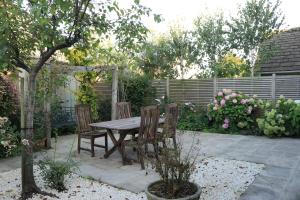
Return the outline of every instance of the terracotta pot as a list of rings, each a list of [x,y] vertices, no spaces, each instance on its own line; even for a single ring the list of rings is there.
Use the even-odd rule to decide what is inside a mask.
[[[146,186],[145,192],[148,200],[199,200],[201,193],[201,188],[198,184],[192,183],[193,184],[197,187],[197,190],[195,194],[185,197],[181,198],[172,199],[168,199],[161,197],[159,197],[149,192],[149,188],[153,185],[161,181],[158,181],[154,182]]]

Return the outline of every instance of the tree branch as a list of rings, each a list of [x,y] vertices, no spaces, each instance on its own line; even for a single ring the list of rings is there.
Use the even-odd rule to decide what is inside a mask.
[[[18,67],[22,68],[23,69],[29,73],[31,72],[31,68],[26,65],[23,61],[18,58],[14,58],[13,64]]]

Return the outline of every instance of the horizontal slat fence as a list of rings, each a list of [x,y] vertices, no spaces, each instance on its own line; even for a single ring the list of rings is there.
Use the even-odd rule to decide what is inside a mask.
[[[156,88],[156,97],[159,98],[168,94],[170,99],[178,103],[190,102],[202,105],[205,105],[211,101],[216,93],[224,89],[231,89],[235,91],[239,91],[249,95],[257,95],[258,97],[263,99],[274,100],[278,99],[280,95],[296,100],[296,99],[300,100],[300,76],[277,76],[273,75],[273,76],[239,78],[233,79],[222,78],[210,79],[193,79],[179,80],[175,79],[171,80],[152,80],[152,86]],[[95,86],[95,91],[103,96],[111,97],[111,84],[105,83],[100,83]]]

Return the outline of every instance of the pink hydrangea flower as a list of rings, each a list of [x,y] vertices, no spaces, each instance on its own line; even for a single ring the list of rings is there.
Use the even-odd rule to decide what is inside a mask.
[[[225,99],[228,100],[230,99],[230,96],[227,95],[226,97],[225,95]]]
[[[224,121],[225,124],[229,124],[229,119],[227,118],[225,118]]]
[[[224,106],[226,102],[225,98],[224,100],[223,98],[220,103],[222,107],[223,106]]]
[[[237,103],[237,99],[233,99],[232,102],[236,104]]]
[[[214,103],[214,104],[218,104],[218,102],[215,98]]]
[[[234,91],[231,95],[231,97],[236,97],[237,95]]]
[[[241,104],[246,104],[247,102],[247,100],[243,99],[241,100]]]
[[[229,126],[230,125],[225,123],[221,126],[225,129],[227,129]]]
[[[221,92],[218,92],[218,96],[223,96],[223,92],[219,91]]]

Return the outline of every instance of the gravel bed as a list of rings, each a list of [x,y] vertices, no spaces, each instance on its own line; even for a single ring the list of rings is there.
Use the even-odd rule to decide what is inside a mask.
[[[198,163],[197,163],[195,172],[192,176],[192,180],[199,184],[203,189],[200,200],[231,200],[238,199],[239,197],[254,180],[256,175],[260,173],[264,166],[264,165],[241,161],[221,159],[222,158],[207,158]],[[35,166],[36,183],[44,190],[56,194],[60,199],[67,200],[129,200],[145,200],[146,198],[144,193],[137,194],[124,190],[96,181],[81,177],[75,174],[72,175],[67,181],[66,186],[68,190],[60,193],[45,186],[39,174],[39,170]],[[20,198],[20,169],[18,169],[0,174],[0,200],[12,200]],[[33,200],[50,200],[57,199],[38,195],[34,195]]]

